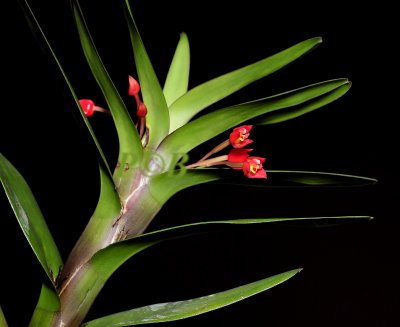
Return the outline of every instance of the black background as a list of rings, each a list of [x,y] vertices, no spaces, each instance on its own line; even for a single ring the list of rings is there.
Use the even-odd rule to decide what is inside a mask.
[[[343,2],[300,3],[249,1],[234,4],[229,1],[132,1],[133,11],[143,40],[159,78],[163,82],[180,33],[187,32],[191,47],[191,78],[190,87],[273,54],[307,38],[321,36],[324,41],[317,49],[271,77],[255,83],[218,104],[214,107],[246,101],[332,78],[348,77],[354,84],[344,97],[322,109],[289,122],[255,129],[252,134],[257,154],[267,158],[266,169],[316,170],[368,176],[380,180],[376,185],[362,188],[256,189],[204,185],[185,190],[169,200],[150,227],[154,229],[184,223],[225,218],[351,215],[372,215],[375,220],[331,225],[290,224],[273,226],[241,227],[232,231],[165,243],[140,254],[117,271],[107,284],[89,314],[91,318],[148,304],[192,298],[220,291],[291,269],[304,267],[301,273],[282,285],[234,305],[187,320],[168,323],[164,326],[203,326],[207,324],[234,324],[256,326],[396,326],[395,312],[399,306],[398,259],[398,173],[396,159],[398,122],[396,43],[394,9],[383,2],[377,6],[353,5]],[[78,118],[74,115],[69,96],[51,58],[45,55],[31,33],[16,2],[2,10],[8,21],[2,30],[2,103],[0,121],[0,150],[26,178],[34,193],[64,259],[74,244],[96,204],[98,188],[97,161]],[[0,303],[11,326],[26,326],[35,305],[43,276],[42,271],[23,236],[3,193],[0,198],[1,264]],[[50,3],[37,0],[30,2],[73,85],[79,98],[93,98],[100,106],[104,103],[85,63],[72,22],[67,1]],[[127,86],[127,74],[135,75],[131,48],[119,1],[80,1],[95,41],[112,78],[123,95]],[[108,116],[96,115],[90,120],[112,165],[117,149],[116,136]]]

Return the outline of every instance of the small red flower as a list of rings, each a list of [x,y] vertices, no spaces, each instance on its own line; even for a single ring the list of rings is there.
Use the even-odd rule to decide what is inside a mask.
[[[248,157],[244,163],[242,168],[245,176],[249,178],[267,178],[267,174],[262,165],[265,161],[265,158],[257,157]]]
[[[252,128],[252,125],[244,125],[233,129],[232,133],[230,135],[229,140],[231,144],[234,148],[242,148],[249,144],[253,142],[254,141],[248,138],[250,134],[249,133]]]
[[[250,152],[254,149],[235,149],[235,148],[231,150],[228,155],[228,161],[231,162],[238,163],[243,163],[249,156],[249,152]]]
[[[138,94],[140,90],[140,86],[136,79],[135,80],[132,76],[128,75],[129,82],[129,86],[128,93],[130,96],[134,96],[138,95]]]
[[[89,117],[93,115],[95,110],[95,105],[93,101],[89,99],[80,99],[79,102],[81,106],[83,111],[87,117]]]

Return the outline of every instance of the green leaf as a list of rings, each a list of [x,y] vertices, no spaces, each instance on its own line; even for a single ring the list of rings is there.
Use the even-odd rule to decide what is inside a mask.
[[[374,184],[378,181],[373,178],[361,176],[328,172],[304,171],[278,170],[267,170],[268,179],[250,179],[246,177],[239,171],[228,168],[197,168],[187,170],[186,172],[180,171],[173,173],[169,172],[161,174],[153,178],[149,184],[150,191],[153,197],[161,203],[164,203],[179,191],[192,186],[206,183],[223,184],[251,187],[269,188],[284,187],[360,187]]]
[[[93,214],[88,223],[85,229],[76,243],[68,259],[62,272],[61,279],[66,278],[73,273],[73,270],[85,263],[99,250],[104,247],[103,243],[110,230],[110,226],[113,220],[119,216],[121,211],[121,203],[118,194],[115,189],[112,181],[101,165],[100,166],[100,193],[98,203]]]
[[[110,245],[96,253],[91,260],[90,264],[93,276],[96,276],[104,282],[125,262],[131,257],[148,248],[161,242],[174,239],[186,237],[196,234],[208,233],[222,228],[226,229],[229,226],[233,227],[241,225],[246,225],[268,223],[273,223],[289,221],[320,220],[343,219],[369,219],[372,217],[362,216],[337,216],[335,217],[326,217],[274,218],[260,218],[221,220],[202,222],[172,227],[143,234],[139,236],[115,243]]]
[[[4,314],[0,305],[0,327],[8,327]]]
[[[193,169],[189,170],[183,170],[176,172],[168,172],[158,175],[151,179],[149,183],[149,189],[152,195],[158,202],[163,204],[176,193],[186,188],[196,185],[210,182],[219,180],[221,177],[218,169]]]
[[[43,43],[43,48],[48,51],[55,62],[73,98],[76,106],[76,108],[79,112],[88,130],[100,156],[102,163],[107,169],[111,177],[111,173],[106,159],[98,141],[89,122],[87,118],[81,109],[78,99],[70,82],[55,53],[52,48],[45,35],[41,27],[28,3],[26,0],[19,0],[24,13],[31,30],[37,38],[42,45]]]
[[[114,85],[106,69],[103,64],[91,37],[86,24],[81,10],[77,0],[72,0],[72,6],[73,12],[82,47],[88,63],[93,74],[104,96],[112,115],[117,131],[119,142],[119,162],[128,163],[131,168],[139,166],[142,155],[142,145],[136,128],[128,112],[122,99]]]
[[[305,114],[311,112],[324,106],[336,100],[345,94],[351,88],[351,82],[332,91],[298,106],[293,107],[286,110],[285,109],[257,118],[253,121],[250,122],[255,125],[265,125],[278,123],[293,119]]]
[[[134,20],[128,0],[123,1],[125,5],[124,7],[133,49],[136,66],[141,87],[141,92],[143,97],[143,101],[147,107],[148,111],[146,118],[146,125],[149,130],[149,139],[147,147],[151,149],[155,149],[168,133],[170,121],[168,107],[161,87],[148,56]]]
[[[83,326],[90,327],[132,326],[153,323],[158,323],[172,321],[189,318],[201,314],[205,313],[230,305],[267,290],[286,281],[303,269],[296,269],[238,287],[225,291],[193,299],[183,301],[155,304],[126,311],[103,317],[84,324]]]
[[[62,260],[55,243],[43,217],[39,207],[28,185],[24,179],[8,160],[0,153],[0,179],[19,224],[25,236],[46,273],[53,284],[55,284],[56,279],[63,264]]]
[[[256,81],[273,73],[299,58],[313,49],[323,41],[320,37],[317,37],[306,40],[295,45],[274,55],[226,74],[202,84],[194,88],[181,97],[171,105],[170,110],[171,122],[170,133],[182,126],[203,109],[237,91],[251,83]]]
[[[310,186],[315,187],[320,187],[324,186],[329,187],[357,187],[375,184],[378,180],[368,177],[338,173],[314,171],[271,170],[267,170],[268,179],[250,179],[243,176],[238,176],[240,172],[229,169],[206,168],[204,169],[196,169],[200,176],[204,170],[205,177],[198,176],[197,180],[205,179],[212,173],[207,170],[218,170],[219,179],[214,179],[215,183],[222,184],[237,185],[249,187],[306,187]]]
[[[186,124],[168,136],[159,147],[159,154],[167,161],[172,155],[182,153],[187,153],[195,147],[223,132],[244,122],[254,118],[274,111],[299,105],[333,91],[349,83],[348,79],[336,79],[314,84],[265,98],[221,109],[212,112],[202,116]]]
[[[186,33],[181,33],[180,38],[171,63],[166,79],[163,90],[167,105],[169,106],[176,100],[187,92],[188,88],[189,79],[190,61],[190,50],[188,38]]]
[[[51,327],[53,320],[59,311],[60,309],[60,302],[59,298],[57,294],[53,288],[43,284],[38,302],[30,322],[29,327],[38,327],[36,326],[45,327]]]

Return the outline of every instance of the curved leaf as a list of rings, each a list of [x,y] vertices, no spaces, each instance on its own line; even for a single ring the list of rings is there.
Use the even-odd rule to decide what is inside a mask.
[[[237,91],[253,82],[269,75],[273,73],[299,58],[313,49],[323,41],[320,37],[317,37],[306,40],[295,45],[274,55],[247,66],[241,68],[204,83],[194,88],[181,97],[171,105],[170,110],[171,121],[170,132],[171,133],[188,122],[193,117],[203,109]]]
[[[153,323],[158,323],[178,320],[188,318],[215,310],[232,304],[267,290],[286,281],[303,269],[296,269],[238,287],[225,291],[210,295],[184,301],[154,304],[114,314],[94,320],[84,324],[83,326],[90,327],[132,326]]]
[[[265,98],[221,109],[202,116],[186,124],[167,137],[162,143],[159,148],[159,152],[167,162],[171,155],[181,153],[187,153],[195,147],[223,132],[246,121],[265,114],[278,110],[299,105],[307,102],[350,83],[347,79],[336,79],[314,84]]]
[[[129,0],[124,0],[124,7],[133,49],[135,61],[142,92],[143,100],[148,109],[148,113],[146,117],[146,125],[149,130],[149,135],[148,148],[155,149],[168,133],[170,121],[168,108],[164,96],[163,92],[146,51],[137,28],[129,5]]]
[[[296,118],[307,113],[311,112],[324,106],[336,100],[345,94],[349,90],[351,86],[351,81],[349,83],[338,88],[315,99],[309,101],[301,105],[278,111],[260,117],[251,122],[251,124],[258,125],[265,125],[279,123],[292,119]]]
[[[376,183],[376,179],[368,177],[345,174],[326,172],[304,171],[278,170],[267,170],[268,179],[250,179],[246,177],[239,171],[228,168],[213,168],[202,168],[190,169],[184,172],[180,171],[173,174],[169,172],[161,174],[153,178],[149,184],[150,191],[153,197],[163,204],[176,193],[186,188],[200,184],[209,183],[236,185],[251,187],[260,187],[264,188],[277,187],[307,187],[311,186],[318,187],[324,186],[329,187],[335,186],[348,187],[364,186]]]
[[[364,216],[338,216],[334,217],[309,217],[291,218],[258,218],[210,221],[177,226],[151,232],[119,242],[112,244],[96,253],[93,257],[90,263],[94,276],[97,276],[105,282],[112,274],[117,269],[126,261],[133,256],[146,249],[154,245],[164,241],[180,238],[187,237],[191,235],[206,233],[230,226],[249,225],[254,224],[273,223],[289,221],[320,220],[343,219],[369,219],[372,217]]]
[[[190,61],[190,50],[188,38],[186,33],[181,33],[180,38],[171,63],[166,79],[163,90],[167,105],[169,106],[176,100],[180,97],[187,92],[188,88],[189,79]]]
[[[36,326],[45,327],[51,327],[53,320],[59,311],[60,309],[60,301],[58,296],[54,289],[44,284],[43,283],[38,303],[36,307],[30,322],[29,327],[38,327]]]
[[[142,145],[136,128],[129,114],[121,97],[115,87],[103,64],[91,37],[86,24],[81,10],[77,0],[72,0],[72,7],[77,29],[85,56],[92,72],[106,100],[113,117],[119,140],[119,161],[128,163],[131,168],[138,166],[142,155]]]
[[[111,172],[106,159],[98,141],[88,120],[82,110],[77,97],[70,82],[56,55],[46,37],[30,6],[26,0],[19,0],[21,6],[24,12],[26,18],[30,26],[31,31],[36,35],[40,42],[41,42],[51,55],[64,79],[69,91],[73,98],[76,106],[87,128],[96,147],[102,161],[102,164],[106,167],[111,177]]]
[[[46,224],[39,207],[28,185],[24,179],[8,160],[0,153],[0,179],[19,224],[25,236],[46,273],[53,284],[55,284],[56,279],[63,264],[60,254],[49,230]]]
[[[0,307],[0,327],[6,327],[8,326],[3,312],[1,306]]]

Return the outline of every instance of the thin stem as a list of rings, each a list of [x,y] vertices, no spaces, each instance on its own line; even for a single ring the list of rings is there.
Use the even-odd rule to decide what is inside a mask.
[[[221,156],[220,156],[205,160],[201,160],[197,162],[186,166],[187,169],[198,167],[200,166],[207,167],[215,165],[224,164],[226,163],[228,159],[228,155],[223,155]]]
[[[203,157],[198,162],[206,160],[209,157],[215,153],[216,153],[222,150],[228,146],[230,145],[229,139],[223,142],[215,147],[210,151]]]

